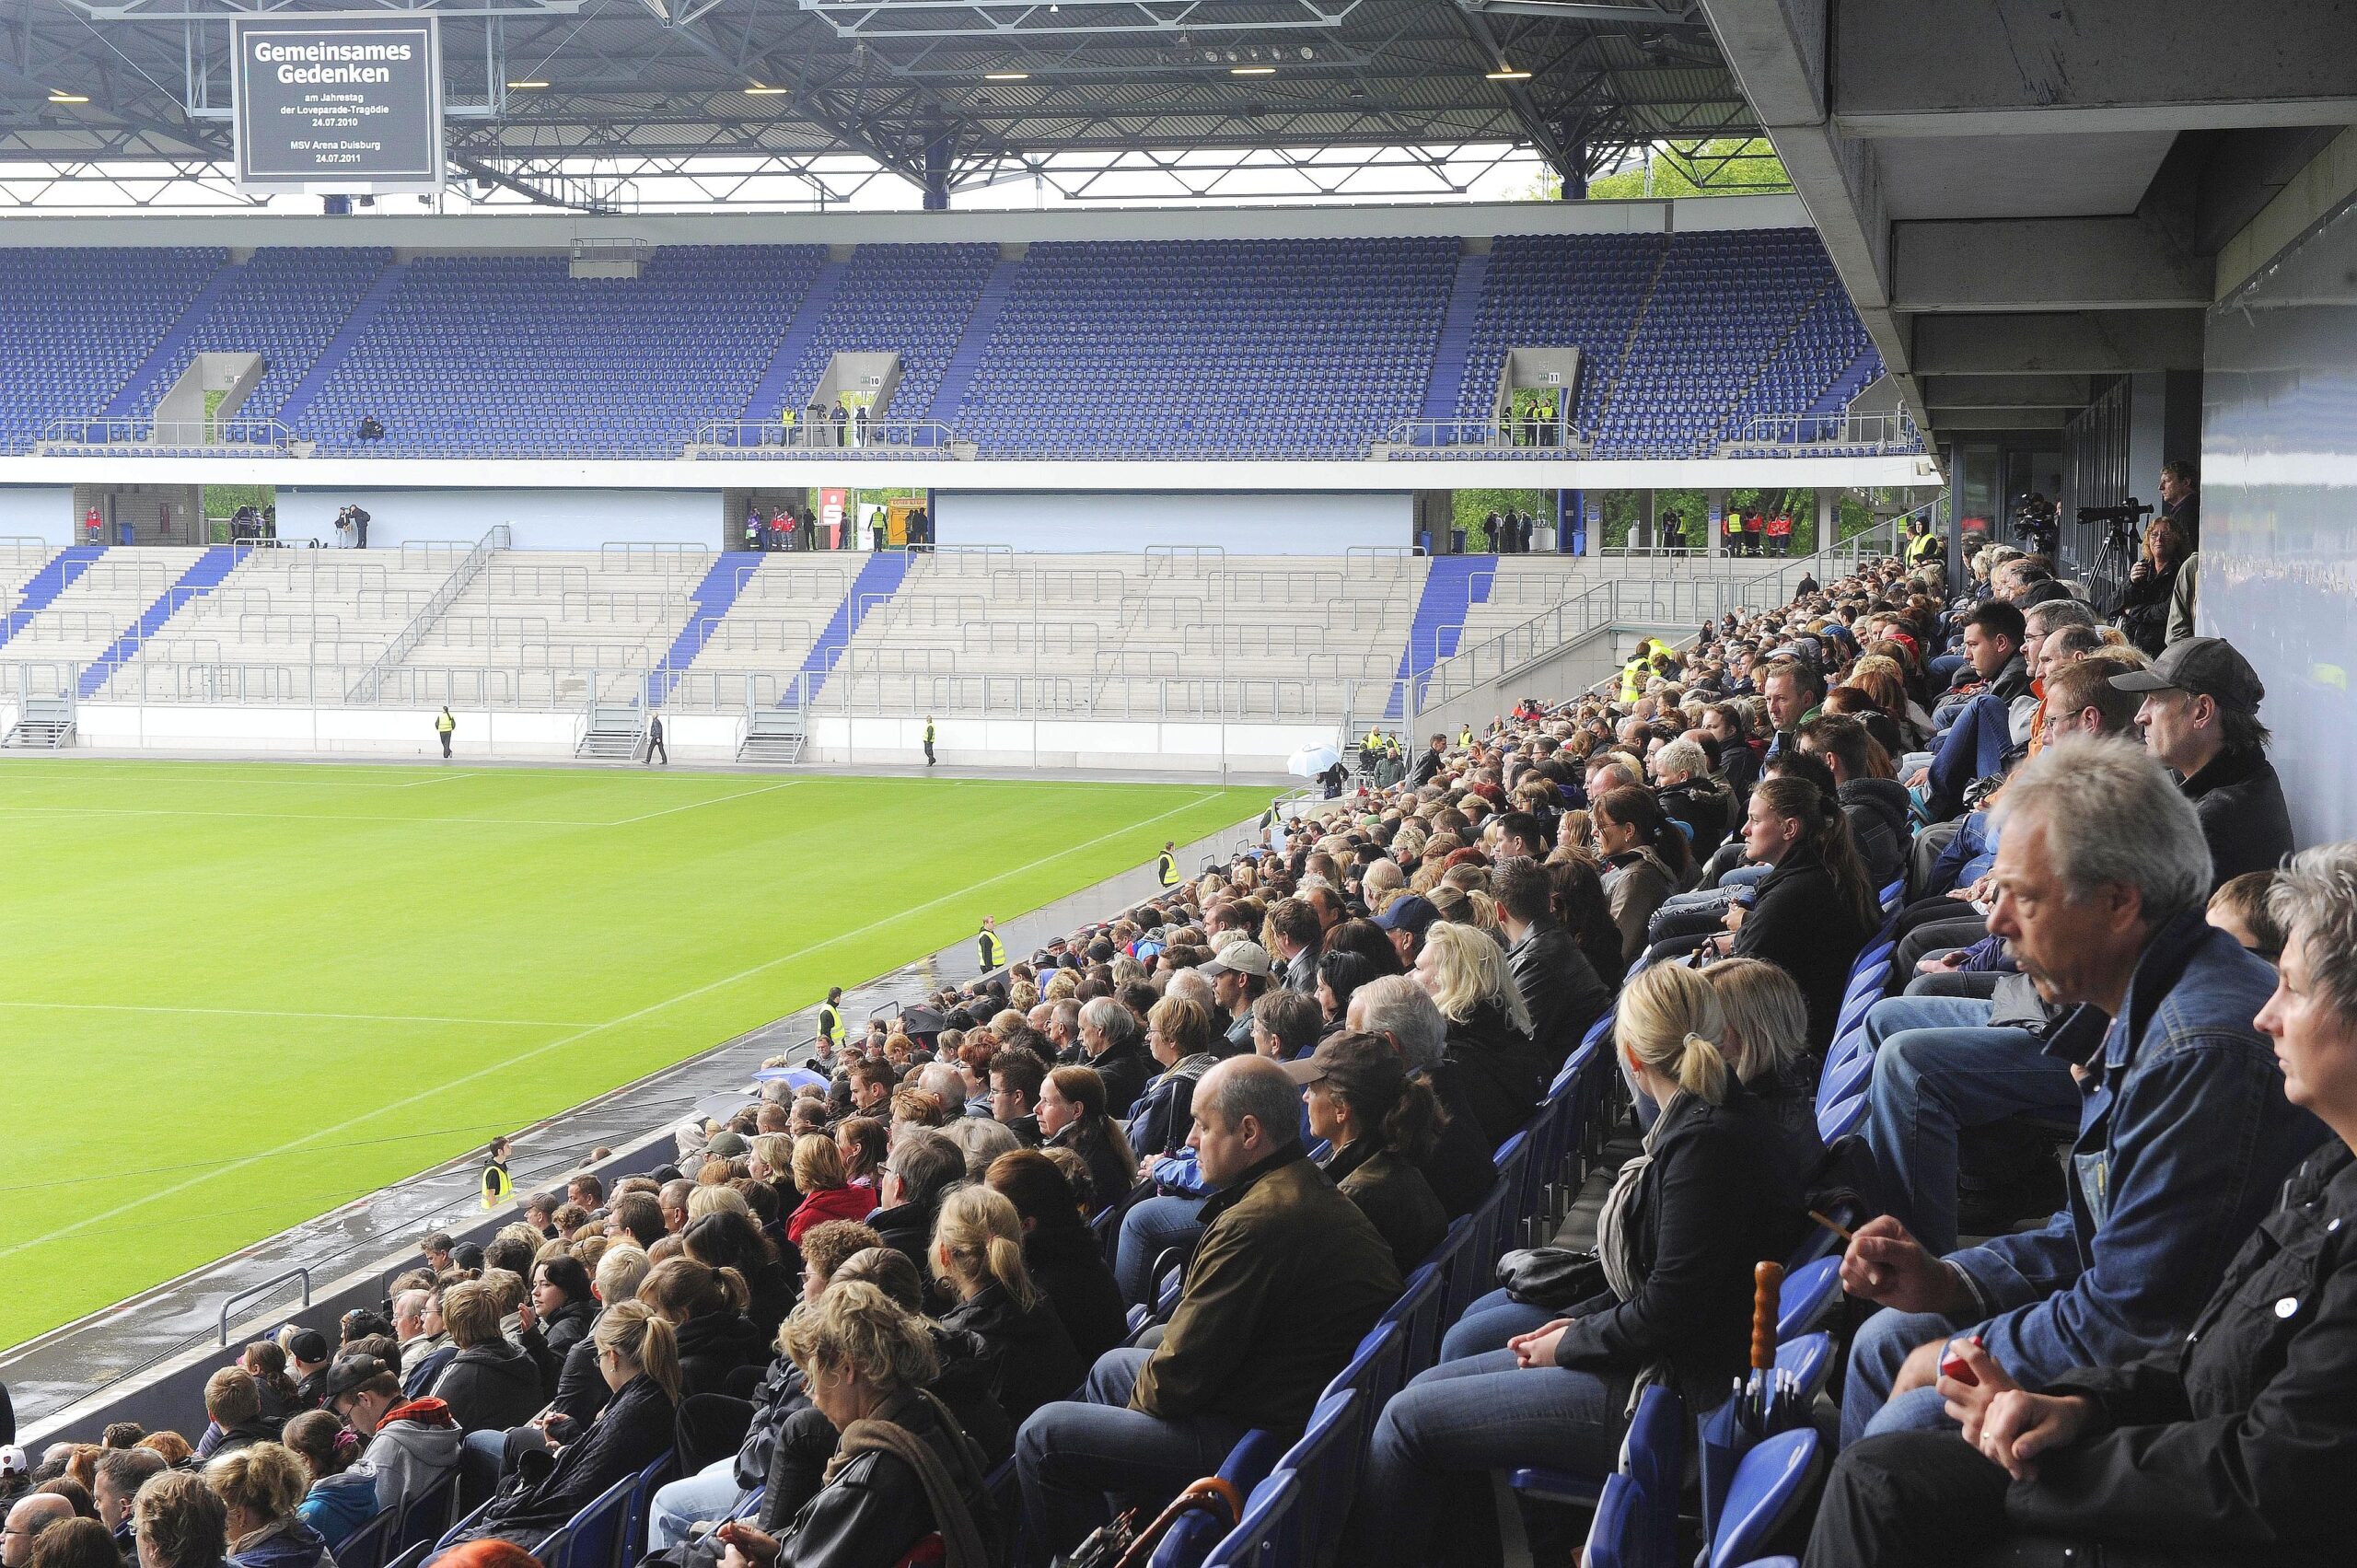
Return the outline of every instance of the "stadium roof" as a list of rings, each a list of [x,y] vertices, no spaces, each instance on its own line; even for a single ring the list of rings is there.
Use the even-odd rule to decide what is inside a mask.
[[[1220,169],[1255,164],[1306,169],[1313,188],[1351,194],[1447,193],[1430,185],[1318,180],[1316,169],[1434,168],[1464,147],[1526,148],[1578,183],[1647,142],[1749,134],[1756,123],[1692,0],[5,0],[0,67],[0,168],[167,162],[195,175],[228,157],[228,18],[249,12],[426,10],[441,17],[453,172],[550,204],[595,207],[621,178],[711,171],[714,201],[750,170],[817,174],[826,159],[867,161],[934,195],[1040,173],[1084,198],[1107,169],[1160,171],[1177,194],[1211,195]]]

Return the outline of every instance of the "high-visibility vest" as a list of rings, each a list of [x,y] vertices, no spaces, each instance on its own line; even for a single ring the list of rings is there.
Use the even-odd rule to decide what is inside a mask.
[[[981,964],[985,972],[1003,967],[1006,962],[1004,944],[993,931],[986,929],[978,934],[978,954]]]
[[[833,1004],[822,1004],[819,1016],[819,1031],[821,1039],[832,1045],[842,1030],[841,1015]]]
[[[1157,876],[1160,885],[1166,888],[1176,886],[1180,879],[1175,854],[1167,850],[1160,854],[1157,862]]]
[[[1928,531],[1918,536],[1909,547],[1908,559],[1913,563],[1921,563],[1938,552],[1941,547],[1938,536]]]
[[[438,733],[446,734],[452,733],[455,729],[455,718],[447,711],[437,715],[435,727]]]
[[[935,738],[935,727],[932,722],[928,722],[925,727],[923,738],[927,745],[933,744]]]
[[[482,1176],[482,1194],[481,1206],[486,1210],[496,1209],[512,1200],[513,1187],[505,1167],[497,1162],[492,1162],[485,1167]]]
[[[1457,743],[1460,749],[1469,748],[1473,741],[1473,736],[1469,726],[1461,726]]]

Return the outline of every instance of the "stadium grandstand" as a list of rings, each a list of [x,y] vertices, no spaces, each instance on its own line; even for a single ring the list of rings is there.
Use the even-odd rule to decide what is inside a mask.
[[[2349,1561],[2357,1434],[2357,855],[2347,452],[2357,267],[2357,19],[2320,0],[2219,13],[2193,0],[1392,0],[1187,8],[1136,0],[372,4],[26,0],[0,64],[0,1568],[1511,1568],[2316,1567]]]

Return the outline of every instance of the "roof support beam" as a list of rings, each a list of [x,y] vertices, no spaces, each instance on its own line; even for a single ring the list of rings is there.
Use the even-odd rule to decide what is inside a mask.
[[[1925,378],[1925,401],[1942,415],[1956,410],[2002,408],[2058,408],[2075,411],[2089,402],[2090,388],[2087,377],[2062,375],[2014,375],[1982,377],[1937,377]]]
[[[2130,374],[2137,371],[2200,368],[2202,359],[2204,313],[2196,309],[2162,309],[2036,314],[1931,315],[1912,321],[1912,360],[1921,375],[1935,377],[1973,376]]]
[[[2160,226],[2134,217],[1917,222],[1893,225],[1891,305],[1902,311],[2028,311],[2204,307],[2212,299],[2213,267],[2209,258],[2187,255]]]

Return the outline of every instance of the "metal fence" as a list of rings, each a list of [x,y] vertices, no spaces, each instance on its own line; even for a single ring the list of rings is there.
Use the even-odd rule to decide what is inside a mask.
[[[873,420],[842,422],[717,421],[701,424],[683,454],[689,458],[802,458],[821,452],[832,458],[850,457],[908,459],[972,459],[975,446],[944,424],[924,420]]]
[[[1719,455],[1853,456],[1921,453],[1924,448],[1921,434],[1905,410],[1884,412],[1833,412],[1752,415],[1736,436],[1717,443]]]
[[[114,450],[125,447],[156,448],[154,455],[177,455],[184,453],[254,456],[284,455],[297,437],[289,427],[275,420],[217,420],[160,421],[152,416],[60,419],[48,422],[35,450],[61,455],[90,450]]]

